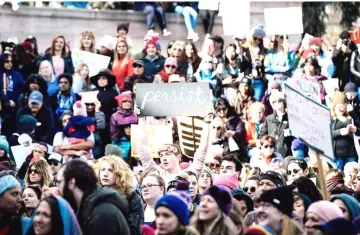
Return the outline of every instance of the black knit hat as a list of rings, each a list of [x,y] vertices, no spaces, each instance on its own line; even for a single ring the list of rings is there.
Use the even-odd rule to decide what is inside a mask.
[[[292,216],[293,206],[294,202],[293,191],[294,186],[283,186],[285,187],[280,187],[275,189],[269,190],[265,192],[260,195],[259,202],[267,202],[271,204],[284,214],[290,217]]]
[[[278,172],[272,171],[266,171],[268,172],[261,173],[260,176],[260,181],[264,179],[266,179],[274,183],[276,186],[277,187],[285,186],[285,180]]]

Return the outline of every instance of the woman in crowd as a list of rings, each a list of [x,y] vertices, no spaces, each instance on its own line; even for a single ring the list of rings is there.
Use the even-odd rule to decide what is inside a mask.
[[[225,234],[229,235],[231,234],[235,234],[234,224],[228,216],[233,206],[233,199],[231,195],[227,189],[222,186],[212,186],[205,190],[201,198],[200,205],[191,219],[191,225],[198,230],[200,234],[205,235],[216,235]]]
[[[257,196],[257,191],[259,184],[260,180],[259,177],[255,176],[250,176],[246,181],[243,188],[244,192],[252,198],[253,201]]]
[[[280,153],[275,152],[275,148],[276,140],[273,136],[267,135],[266,135],[261,138],[260,142],[261,146],[260,148],[260,152],[256,152],[254,151],[250,161],[250,165],[253,167],[258,167],[260,168],[262,172],[266,172],[268,170],[279,168],[280,168],[283,162],[283,158]]]
[[[99,183],[104,187],[114,188],[127,198],[129,205],[128,225],[132,234],[140,234],[140,227],[144,220],[144,213],[140,196],[136,193],[135,183],[134,185],[135,178],[134,174],[129,167],[121,158],[114,156],[105,156],[100,159],[97,163],[95,169],[98,179]]]
[[[281,85],[279,82],[275,80],[276,81],[270,82],[268,84],[268,88],[264,96],[261,101],[262,105],[263,103],[265,107],[264,114],[264,116],[265,118],[270,115],[273,114],[273,109],[270,100],[270,96],[273,94],[271,93],[280,92],[282,91]]]
[[[31,152],[26,158],[19,170],[17,175],[20,179],[24,179],[25,176],[27,171],[29,170],[29,165],[33,162],[39,159],[47,159],[48,157],[48,148],[46,143],[41,142],[34,145],[34,149]],[[31,140],[30,137],[29,140]]]
[[[331,58],[331,56],[326,54],[322,47],[323,40],[320,38],[315,37],[309,40],[309,47],[315,51],[315,56],[318,61],[321,68],[320,74],[328,78],[332,78],[334,74],[335,70],[335,67]]]
[[[247,77],[243,77],[239,82],[239,87],[235,97],[234,98],[232,103],[234,104],[234,108],[237,114],[239,114],[243,121],[247,121],[248,119],[248,112],[251,105],[256,101],[253,96],[254,96],[254,92],[251,86],[250,85],[251,81],[252,80]]]
[[[264,63],[266,78],[269,82],[276,80],[282,84],[286,81],[288,77],[291,77],[295,61],[295,53],[289,50],[288,35],[276,35],[271,38],[271,45],[266,53]]]
[[[37,72],[37,68],[34,62],[35,58],[31,53],[27,52],[23,45],[16,45],[13,49],[12,54],[14,61],[14,68],[21,73],[24,79],[26,79],[32,74],[36,74]]]
[[[312,202],[310,199],[310,198],[303,194],[295,193],[294,194],[294,204],[293,206],[294,214],[302,219],[302,221],[305,221],[306,217],[306,213],[309,207]]]
[[[55,75],[58,76],[61,74],[66,73],[72,74],[74,73],[74,69],[73,64],[70,53],[68,51],[67,53],[66,45],[66,41],[64,37],[65,36],[57,36],[53,39],[52,44],[50,50],[47,54],[44,55],[43,60],[48,60],[52,65],[53,66]]]
[[[35,161],[30,163],[30,164],[24,179],[25,183],[26,186],[32,184],[39,184],[41,188],[45,186],[50,187],[53,180],[52,172],[50,167],[45,159],[41,158],[41,159]]]
[[[343,193],[331,197],[330,201],[337,205],[342,211],[344,215],[344,218],[350,221],[352,221],[357,217],[360,215],[360,207],[358,201],[352,196]]]
[[[346,102],[346,98],[344,94],[340,92],[335,92],[332,104],[331,112],[332,120],[331,127],[334,143],[334,152],[336,156],[334,160],[336,164],[337,168],[343,170],[344,166],[347,162],[354,162],[356,154],[354,145],[353,134],[360,136],[360,129],[348,113],[347,108]]]
[[[312,202],[316,202],[324,199],[320,191],[316,186],[312,180],[307,177],[303,176],[302,176],[292,182],[292,184],[294,187],[294,192],[296,192],[305,195],[310,198],[310,199]]]
[[[89,30],[85,30],[80,34],[81,38],[80,39],[79,48],[80,50],[89,52],[93,53],[97,53],[96,45],[95,36],[93,32]]]
[[[246,134],[246,140],[245,138],[246,144],[247,155],[250,159],[251,158],[253,149],[258,146],[259,141],[260,131],[265,120],[264,118],[264,114],[265,108],[263,104],[259,102],[255,102],[250,105],[248,112],[248,118],[246,124],[245,122]]]
[[[201,61],[201,58],[199,57],[197,49],[194,43],[192,42],[186,42],[185,47],[185,52],[187,60],[188,66],[187,73],[184,75],[186,75],[186,79],[187,81],[191,81],[192,77],[198,69]]]
[[[210,160],[215,157],[220,155],[221,157],[226,154],[231,152],[230,151],[229,146],[229,141],[227,137],[225,135],[226,131],[225,122],[219,117],[215,117],[212,121],[211,123],[210,138],[212,145],[210,148],[211,152],[208,154],[211,154],[211,157],[209,157],[209,161]]]
[[[48,89],[47,84],[43,77],[41,75],[37,74],[31,74],[24,85],[22,93],[19,98],[18,102],[19,108],[22,108],[28,104],[28,100],[30,95],[33,91],[39,91],[43,95],[43,99],[46,104],[50,104],[47,98],[48,96]]]
[[[143,60],[145,64],[145,76],[148,77],[153,77],[162,70],[164,66],[165,58],[159,53],[158,52],[157,38],[153,39],[151,39],[146,42],[145,47],[143,52],[144,56]]]
[[[264,68],[264,62],[266,50],[263,43],[263,39],[266,35],[262,25],[257,25],[256,27],[252,28],[250,32],[251,36],[248,40],[248,48],[249,48],[252,61],[252,72],[251,74],[253,78],[252,81],[252,86],[254,90],[254,98],[259,101],[261,100],[264,94],[265,90],[264,77],[265,73]]]
[[[16,168],[16,163],[14,157],[11,153],[10,151],[10,147],[8,141],[7,141],[5,136],[0,135],[0,167],[4,170],[15,170]]]
[[[144,202],[144,220],[145,224],[151,225],[155,220],[155,207],[157,200],[165,194],[165,183],[164,179],[157,174],[152,173],[144,177],[140,183],[141,193],[142,198]]]
[[[28,235],[65,235],[69,234],[76,235],[82,235],[82,233],[75,214],[67,201],[60,197],[53,196],[49,196],[42,199],[38,207],[37,207],[31,220],[24,229],[23,234]]]
[[[170,77],[171,75],[175,75],[179,76],[179,80],[181,81],[185,81],[185,78],[178,72],[177,71],[178,65],[177,60],[171,57],[168,57],[165,61],[164,66],[164,70],[155,75],[153,83],[169,83]]]
[[[254,210],[254,204],[251,197],[245,192],[241,189],[234,189],[236,190],[232,190],[232,195],[236,202],[234,205],[234,209],[237,210],[238,214],[243,218],[245,218],[246,214]]]
[[[55,94],[58,90],[59,85],[58,82],[57,78],[54,73],[53,68],[51,64],[48,60],[43,60],[40,64],[38,74],[42,76],[45,80],[47,84],[48,89],[47,92],[49,97]]]
[[[214,156],[213,158],[208,160],[208,157],[205,161],[206,166],[210,169],[209,174],[210,172],[210,175],[214,174],[216,175],[220,173],[220,168],[221,164],[222,156]],[[204,190],[206,188],[205,186]],[[200,182],[200,177],[199,180]],[[200,192],[200,187],[199,190]]]
[[[144,81],[145,82],[150,83],[153,81],[153,77],[146,77],[145,74],[145,63],[141,60],[135,60],[133,64],[133,74],[132,76],[128,76],[125,80],[124,87],[124,92],[128,91],[133,92],[133,89],[135,81],[139,80],[139,79]]]
[[[40,185],[35,184],[31,184],[27,186],[26,186],[23,192],[22,196],[24,204],[24,216],[28,217],[32,217],[34,211],[38,206],[41,199],[41,193],[42,193]]]
[[[177,62],[177,72],[181,73],[183,75],[187,75],[188,66],[186,53],[185,52],[185,42],[178,40],[176,41],[175,41],[171,48],[170,57],[175,58]]]
[[[237,149],[229,146],[230,152],[237,151],[239,152],[241,157],[244,157],[245,137],[246,132],[244,123],[229,104],[229,103],[226,99],[222,98],[218,98],[215,105],[215,109],[218,116],[219,117],[225,122],[226,130],[225,137],[229,139],[227,140],[230,141],[231,137],[236,143],[238,148]]]
[[[75,93],[79,93],[87,91],[90,89],[89,68],[86,64],[82,63],[80,64],[79,64],[74,75],[73,76],[73,80],[72,91]]]
[[[116,44],[115,49],[116,47],[114,54],[114,62],[112,70],[113,73],[116,78],[116,83],[120,91],[124,91],[124,86],[125,78],[133,74],[133,64],[134,60],[131,56],[131,53],[128,45],[126,41],[124,40],[119,40]]]

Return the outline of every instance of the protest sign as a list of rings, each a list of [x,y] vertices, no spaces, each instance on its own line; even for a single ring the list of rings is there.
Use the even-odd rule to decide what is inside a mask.
[[[337,78],[333,78],[326,80],[322,81],[322,83],[327,94],[331,94],[331,95],[333,94],[335,90],[339,90],[339,79]]]
[[[242,0],[240,1],[222,1],[220,5],[220,9],[222,18],[223,26],[223,31],[225,36],[229,36],[246,35],[250,29],[250,0]],[[235,27],[234,22],[237,22]]]
[[[300,78],[296,79],[292,79],[287,82],[286,83],[291,86],[295,89],[300,92],[305,96],[306,96],[319,103],[322,103],[321,98],[320,89],[321,91],[320,84],[317,82],[315,82]]]
[[[138,83],[136,87],[136,102],[137,106],[140,110],[140,116],[155,116],[159,117],[172,116],[202,116],[206,115],[210,105],[211,100],[209,83],[205,82],[200,82],[198,83],[173,83],[169,84],[165,83],[156,83],[144,84]]]
[[[265,30],[267,35],[300,34],[304,33],[303,32],[302,7],[286,7],[284,8],[265,8],[264,11]]]
[[[308,145],[332,160],[334,159],[333,143],[331,131],[331,119],[330,110],[325,106],[317,102],[298,91],[287,83],[285,83],[285,92],[287,99],[287,111],[289,122],[289,127],[292,135],[302,140]]]
[[[78,50],[80,49],[73,49],[71,53],[72,60],[75,71],[76,70],[79,64],[84,63],[88,66],[89,70],[89,75],[90,77],[96,75],[102,69],[107,69],[110,61],[110,57],[101,55],[94,53]]]
[[[180,147],[182,154],[190,158],[193,158],[196,151],[199,146],[201,140],[201,136],[204,122],[202,117],[178,117],[177,120],[178,131],[179,137],[179,141]]]
[[[146,125],[145,128],[145,134],[147,135],[148,145],[149,148],[151,152],[153,158],[159,158],[158,154],[158,150],[165,144],[173,144],[172,129],[170,125],[158,126],[150,126]],[[131,125],[131,156],[136,158],[140,157],[139,152],[142,142],[141,141],[141,136],[143,135],[142,130],[143,131],[141,127],[138,125]]]

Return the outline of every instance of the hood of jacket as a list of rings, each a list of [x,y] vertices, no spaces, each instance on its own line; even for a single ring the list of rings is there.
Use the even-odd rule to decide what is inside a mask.
[[[123,125],[136,124],[138,119],[137,120],[137,116],[134,113],[133,109],[123,110],[125,109],[118,109],[116,113],[114,114],[114,118],[117,125]]]

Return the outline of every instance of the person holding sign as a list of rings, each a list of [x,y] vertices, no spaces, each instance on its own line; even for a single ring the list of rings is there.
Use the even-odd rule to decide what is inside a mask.
[[[347,110],[346,102],[346,98],[344,94],[340,92],[336,92],[333,99],[331,111],[332,120],[331,127],[334,143],[335,161],[337,168],[343,170],[344,166],[347,162],[352,162],[356,161],[355,157],[356,155],[354,146],[353,133],[356,135],[360,135],[360,128],[354,124],[352,119]]]
[[[326,54],[322,48],[323,39],[319,38],[312,38],[311,40],[310,38],[309,44],[311,49],[315,50],[316,54],[315,55],[321,67],[321,75],[322,75],[328,78],[332,78],[334,74],[335,70],[335,67],[331,58]]]

